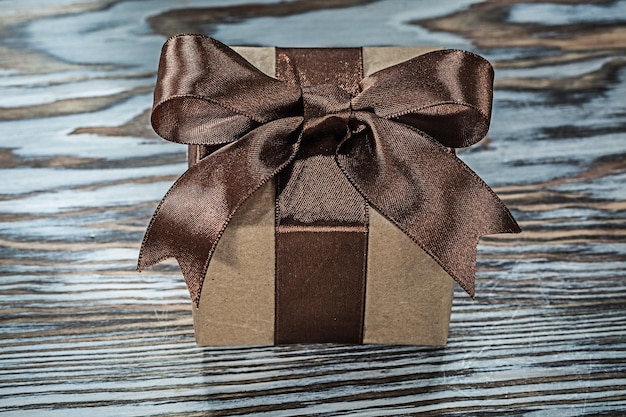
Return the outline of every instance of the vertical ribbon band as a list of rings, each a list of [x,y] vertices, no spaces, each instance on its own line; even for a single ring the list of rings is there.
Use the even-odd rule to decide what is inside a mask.
[[[362,339],[367,246],[367,203],[343,175],[335,160],[335,150],[348,133],[345,121],[338,122],[335,129],[316,129],[319,125],[333,123],[332,118],[349,118],[350,99],[359,92],[359,82],[363,77],[361,48],[321,49],[296,49],[276,48],[276,77],[285,82],[302,88],[305,138],[292,164],[277,175],[276,224],[276,267],[275,344],[302,342],[360,343]]]

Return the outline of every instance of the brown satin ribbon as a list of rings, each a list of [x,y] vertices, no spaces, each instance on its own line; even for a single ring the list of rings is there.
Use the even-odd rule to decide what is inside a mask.
[[[335,72],[324,84],[315,76],[310,85],[303,81],[312,69],[303,71],[293,49],[278,57],[278,67],[290,61],[279,73],[285,81],[266,76],[225,45],[201,35],[183,35],[172,38],[163,46],[151,122],[158,134],[169,141],[207,146],[211,153],[186,171],[172,186],[156,210],[144,238],[138,264],[139,271],[169,257],[177,258],[195,304],[199,303],[201,290],[211,256],[230,218],[250,195],[272,178],[279,178],[278,236],[308,231],[309,226],[332,231],[342,228],[336,221],[341,220],[348,233],[357,231],[366,217],[354,216],[362,207],[359,199],[308,195],[298,177],[311,161],[324,160],[318,168],[324,174],[309,179],[325,193],[328,187],[326,174],[334,169],[337,183],[349,183],[353,187],[332,186],[333,193],[357,194],[392,222],[442,266],[470,295],[474,295],[476,246],[481,235],[521,231],[508,210],[488,186],[448,149],[472,145],[484,137],[490,124],[493,72],[489,63],[477,55],[457,50],[434,51],[375,73],[359,81],[357,89],[350,79],[354,76],[351,59],[341,58],[326,68]],[[333,216],[311,214],[305,210],[293,210],[288,194],[302,194],[306,200],[323,203]],[[353,248],[344,249],[329,241],[323,245],[328,250],[353,252]],[[307,252],[296,252],[292,264],[306,262]],[[315,210],[317,205],[307,203],[304,207]],[[347,208],[338,201],[350,201]]]
[[[292,49],[276,48],[276,78],[302,89],[304,121],[302,143],[294,161],[277,175],[276,226],[276,275],[275,344],[315,342],[358,343],[362,341],[367,244],[367,205],[365,200],[349,182],[335,161],[335,151],[340,141],[348,135],[348,122],[350,115],[350,99],[358,94],[360,81],[363,77],[361,49]]]

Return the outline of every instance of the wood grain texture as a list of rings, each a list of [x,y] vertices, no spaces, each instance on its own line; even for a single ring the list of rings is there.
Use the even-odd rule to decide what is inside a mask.
[[[422,415],[494,415],[539,416],[622,415],[626,412],[626,132],[625,1],[518,0],[358,1],[292,1],[286,8],[277,1],[154,1],[102,0],[0,1],[0,346],[0,414],[10,416],[64,416],[342,415],[365,416]],[[299,346],[198,348],[194,343],[190,300],[177,266],[171,262],[139,275],[134,270],[139,244],[152,211],[169,186],[185,168],[185,148],[157,139],[147,123],[160,45],[171,32],[200,30],[230,44],[295,46],[436,45],[468,49],[488,57],[497,69],[494,115],[489,138],[459,155],[496,190],[521,222],[522,235],[483,238],[479,251],[476,302],[457,289],[447,347],[304,345]]]

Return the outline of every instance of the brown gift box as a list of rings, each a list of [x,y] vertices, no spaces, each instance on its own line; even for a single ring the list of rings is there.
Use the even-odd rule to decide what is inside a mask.
[[[452,150],[477,143],[486,135],[491,117],[493,69],[484,58],[467,51],[414,48],[238,48],[239,54],[218,41],[201,35],[180,35],[168,39],[162,51],[151,119],[156,132],[166,140],[191,145],[190,168],[174,183],[157,208],[146,231],[138,262],[139,271],[170,257],[176,257],[192,297],[195,329],[199,345],[256,345],[331,342],[442,345],[446,343],[454,280],[473,297],[477,242],[481,236],[498,233],[520,233],[520,228],[502,201]]]
[[[210,264],[202,290],[199,306],[193,305],[193,318],[197,345],[270,345],[274,343],[275,305],[275,255],[274,182],[270,181],[249,198],[233,217],[220,240]],[[454,281],[437,263],[399,229],[370,207],[366,277],[363,343],[427,345],[445,345],[447,340]],[[412,47],[364,47],[363,52],[363,69],[366,76],[376,71],[438,48]],[[235,47],[236,51],[266,74],[273,76],[275,71],[275,48]],[[191,145],[189,155],[190,164],[197,162],[202,151],[200,146]]]

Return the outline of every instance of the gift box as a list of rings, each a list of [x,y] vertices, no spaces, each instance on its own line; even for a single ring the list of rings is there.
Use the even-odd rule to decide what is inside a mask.
[[[167,140],[189,145],[189,169],[172,187],[158,207],[145,235],[139,260],[139,270],[172,256],[177,259],[191,293],[196,340],[199,345],[263,345],[293,343],[365,343],[445,345],[455,280],[473,297],[476,248],[480,235],[520,231],[506,207],[483,181],[455,156],[453,148],[471,145],[484,137],[489,126],[493,72],[486,60],[465,51],[410,47],[332,48],[230,48],[213,39],[198,35],[181,35],[169,39],[162,50],[152,120],[156,132]]]

